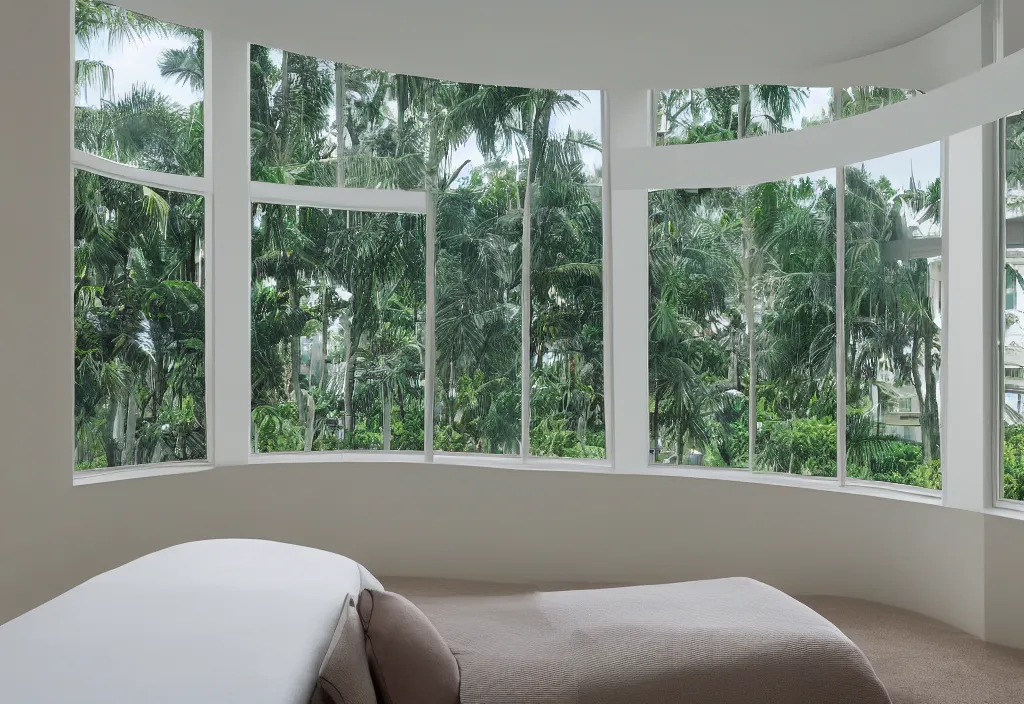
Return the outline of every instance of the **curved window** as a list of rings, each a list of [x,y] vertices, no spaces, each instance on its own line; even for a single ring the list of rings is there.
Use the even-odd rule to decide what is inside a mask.
[[[75,119],[74,144],[77,149],[123,164],[171,174],[202,176],[204,169],[204,35],[202,31],[164,22],[96,0],[75,0]]]
[[[156,189],[79,170],[75,172],[74,250],[75,390],[75,466],[77,470],[206,458],[205,355],[205,270],[204,199],[199,196]]]
[[[940,459],[940,338],[943,298],[940,147],[938,143],[846,168],[845,229],[846,255],[846,424],[847,476],[940,490],[942,479]]]
[[[664,91],[659,94],[655,119],[655,145],[687,144],[725,141],[798,130],[835,120],[834,88],[754,84]],[[841,118],[854,116],[906,100],[920,93],[920,91],[867,86],[841,88]]]
[[[291,52],[251,44],[250,49],[250,128],[252,181],[322,186],[337,185],[337,134],[334,69],[331,63]]]
[[[654,463],[729,467],[826,477],[845,476],[853,480],[883,481],[936,490],[942,488],[939,384],[941,319],[943,299],[940,150],[938,143],[845,169],[845,188],[837,190],[835,170],[744,188],[654,192],[650,196],[650,338],[649,347],[651,456]],[[837,369],[837,196],[843,199],[844,298],[843,366]],[[838,457],[838,433],[845,433],[846,458]]]
[[[792,131],[829,121],[831,113],[832,89],[759,84],[661,91],[656,118],[656,144],[686,144],[723,141],[759,135]]]
[[[752,187],[658,192],[650,195],[650,372],[652,456],[655,463],[728,467],[824,476],[836,476],[835,363],[835,173],[827,172]]]
[[[524,464],[535,458],[604,459],[607,453],[605,338],[606,295],[603,129],[602,93],[471,84],[388,73],[225,38],[223,52],[206,51],[208,35],[93,0],[75,0],[74,171],[75,467],[81,469],[207,459],[208,431],[217,464],[280,461],[284,453],[406,453],[426,460],[478,454]],[[704,466],[941,489],[941,342],[943,291],[940,150],[936,144],[867,162],[750,186],[648,193],[649,292],[648,389],[651,464]],[[662,92],[657,107],[657,145],[723,141],[793,131],[907,100],[918,91],[867,87],[828,88],[744,85]],[[1024,393],[1014,391],[1013,352],[1024,236],[1018,237],[1017,120],[1008,127],[1008,244],[1005,299],[1005,496],[1017,498],[1015,431]],[[250,397],[247,417],[244,394],[210,407],[228,443],[213,443],[206,378],[235,391],[248,358]],[[204,113],[204,99],[216,100],[218,127],[250,119],[250,136],[217,143]],[[221,320],[233,319],[215,356],[207,349],[208,297]],[[205,75],[227,73],[223,92],[204,96]],[[633,111],[634,127],[647,130],[647,112]]]
[[[423,451],[425,280],[425,224],[423,215],[345,211],[258,203],[253,205],[252,250],[252,449],[256,452],[331,450]]]
[[[857,86],[853,87],[844,87],[842,94],[842,109],[841,118],[849,117],[869,112],[883,107],[901,102],[923,93],[922,91],[874,86]]]
[[[744,203],[750,251],[747,264],[754,299],[756,388],[756,444],[754,468],[758,470],[828,477],[837,476],[836,447],[836,176],[835,170],[801,176],[784,183],[766,184],[750,190]]]
[[[420,79],[340,66],[253,46],[251,75],[255,87],[264,64],[269,88],[252,91],[253,177],[281,182],[260,184],[253,212],[253,266],[252,447],[253,451],[366,450],[474,453],[501,455],[597,458],[605,454],[603,283],[600,93],[509,88]],[[327,203],[340,194],[360,203],[382,188],[386,194],[371,213],[303,207],[290,193]],[[304,153],[288,167],[260,167],[261,144],[280,145],[289,134],[289,143]],[[341,162],[331,132],[336,121],[326,88],[331,70],[345,99]],[[389,194],[425,187],[426,217],[405,215]],[[262,109],[277,132],[264,141],[256,117]],[[336,186],[338,175],[346,186],[312,195],[303,186]],[[302,85],[317,85],[319,98],[301,97]],[[293,139],[302,120],[316,128]],[[282,76],[290,72],[291,88],[284,90]],[[294,127],[281,131],[282,120]]]
[[[603,237],[601,196],[600,93],[482,87],[462,87],[461,108],[479,121],[475,137],[458,147],[447,161],[464,174],[438,193],[437,306],[437,389],[435,450],[587,458],[605,457],[603,282]],[[504,142],[484,139],[491,122],[506,132]],[[523,267],[523,240],[532,252],[528,269]],[[533,118],[525,125],[516,124],[524,108]],[[523,431],[523,407],[528,408],[528,434]],[[530,369],[525,386],[520,372]],[[524,309],[530,321],[524,333]],[[530,292],[525,307],[523,291]]]
[[[204,32],[162,22],[97,0],[75,0],[74,121],[74,268],[75,470],[207,459],[206,365],[208,180],[203,177],[206,129],[203,106]]]

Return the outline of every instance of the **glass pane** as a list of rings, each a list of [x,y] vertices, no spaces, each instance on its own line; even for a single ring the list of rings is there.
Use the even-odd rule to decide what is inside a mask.
[[[250,48],[251,175],[254,181],[321,186],[334,186],[337,182],[337,133],[335,103],[335,72],[332,64],[312,57],[253,44]]]
[[[543,138],[544,152],[537,165],[531,210],[532,265],[531,270],[531,453],[538,456],[603,458],[605,454],[602,269],[603,241],[601,190],[601,99],[599,91],[533,91],[553,109]]]
[[[75,177],[74,249],[75,381],[75,470],[206,458],[204,201],[202,197],[152,189],[76,170]]]
[[[254,203],[252,238],[252,435],[254,452],[341,450],[423,451],[424,351],[422,333],[425,316],[425,218],[421,215],[352,212]]]
[[[1006,283],[1003,353],[1004,363],[1003,382],[1003,498],[1024,501],[1024,307],[1018,294],[1024,285],[1024,158],[1024,116],[1019,112],[1007,118],[1006,133],[1006,151],[1007,181],[1006,187],[1007,247],[1005,255]]]
[[[167,23],[96,0],[75,0],[75,147],[120,163],[168,173],[199,176],[203,174],[204,138],[203,120],[204,42],[202,31]]]
[[[890,105],[902,102],[924,92],[922,91],[908,89],[888,88],[876,86],[857,86],[845,88],[843,92],[843,102],[842,117],[849,117],[865,113]]]
[[[941,354],[940,345],[942,292],[940,147],[937,143],[846,168],[846,339],[848,476],[936,489],[941,488],[939,379]]]
[[[455,88],[454,84],[341,64],[335,66],[337,85],[344,85],[345,99],[343,166],[346,186],[353,187],[416,190],[423,190],[426,162],[432,154],[434,161],[433,174],[441,168],[439,162],[449,155],[444,145],[455,136],[447,133],[452,126],[446,122],[447,112],[455,107],[450,97],[441,94]]]
[[[532,249],[530,370],[532,386],[531,453],[548,456],[601,457],[604,452],[602,278],[602,236],[600,195],[600,96],[598,92],[538,90],[437,81],[425,83],[426,97],[409,99],[408,117],[421,109],[429,118],[426,151],[429,182],[436,184],[437,228],[437,284],[435,450],[513,455],[522,452],[521,336],[523,229],[526,212],[531,226]]]
[[[749,188],[651,192],[649,197],[650,293],[649,371],[651,458],[654,463],[738,467],[748,466],[748,419],[749,363],[742,260],[744,233],[742,211]]]
[[[835,169],[748,189],[743,204],[745,235],[754,255],[742,270],[750,271],[753,314],[756,325],[757,428],[755,470],[833,477],[837,474],[835,291],[836,228],[835,223]]]
[[[518,454],[521,449],[521,304],[522,210],[520,170],[515,164],[495,163],[473,169],[468,180],[437,194],[437,242],[436,387],[434,449],[439,451],[502,454]]]
[[[776,85],[747,85],[662,91],[660,95],[656,128],[657,144],[685,144],[734,140],[740,132],[740,105],[744,105],[743,135],[747,137],[759,135],[798,130],[828,121],[831,115],[832,90],[828,88],[800,87]]]

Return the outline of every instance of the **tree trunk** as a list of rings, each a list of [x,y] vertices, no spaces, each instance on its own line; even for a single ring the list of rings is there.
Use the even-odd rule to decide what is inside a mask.
[[[346,359],[345,368],[344,398],[345,400],[345,428],[348,436],[352,434],[354,427],[354,410],[353,406],[355,359],[351,349],[356,340],[352,332],[352,322],[349,320],[345,330]]]
[[[290,127],[290,92],[291,88],[290,55],[288,51],[283,51],[282,54],[280,95],[282,99],[280,118],[280,144],[279,167],[288,164],[290,157],[290,141],[289,137]]]
[[[922,414],[922,428],[928,427],[928,437],[927,446],[929,450],[929,459],[933,460],[940,456],[941,441],[938,407],[936,371],[932,364],[932,360],[934,340],[932,334],[926,334],[924,341],[924,355],[925,403]],[[925,439],[923,434],[921,440]]]
[[[161,346],[157,346],[154,352],[152,368],[153,370],[154,392],[153,414],[152,418],[154,423],[157,421],[158,415],[163,403],[163,399],[166,392],[166,376],[163,351]]]
[[[108,402],[107,417],[102,438],[102,442],[106,458],[106,463],[108,467],[120,466],[120,453],[116,439],[116,433],[119,402],[113,398]]]
[[[921,340],[915,332],[912,344],[911,369],[912,380],[918,402],[918,410],[919,425],[922,435],[922,460],[926,464],[932,460],[930,430],[926,422],[926,400],[924,396],[923,386],[919,367]],[[930,362],[926,361],[926,365]]]
[[[382,406],[383,410],[382,427],[382,442],[384,451],[390,451],[391,447],[391,426],[392,404],[390,385],[386,383],[382,385]]]
[[[739,92],[738,117],[737,138],[741,139],[745,138],[747,131],[747,117],[749,112],[750,98],[750,85],[739,85]]]
[[[293,335],[290,341],[291,375],[292,392],[295,400],[298,421],[300,425],[304,424],[304,411],[301,393],[301,336]],[[292,308],[296,312],[300,310],[297,286],[297,282],[293,282],[289,288],[289,292]]]
[[[655,391],[654,406],[651,413],[651,430],[650,434],[653,453],[653,458],[656,462],[659,447],[660,427],[660,412],[661,390],[657,388]]]
[[[315,400],[312,393],[304,392],[304,400],[306,407],[306,416],[307,418],[304,441],[304,452],[311,452],[314,436],[315,408]]]
[[[179,430],[179,432],[176,441],[176,446],[175,457],[179,460],[185,460],[186,458],[187,441],[188,431],[185,427]]]
[[[346,117],[346,130],[348,138],[352,143],[353,151],[359,150],[360,142],[360,137],[353,118],[350,115]]]
[[[322,286],[322,297],[321,304],[322,308],[321,329],[321,347],[322,367],[319,385],[321,392],[325,391],[328,378],[328,366],[327,359],[329,347],[329,289],[327,280],[325,279]]]
[[[345,172],[344,155],[347,120],[347,112],[346,108],[347,94],[345,75],[345,65],[338,62],[335,67],[335,79],[337,142],[337,185],[342,188],[345,184]]]
[[[405,398],[404,393],[401,385],[399,385],[397,395],[399,415],[401,420],[404,425],[406,421],[406,417]]]
[[[746,214],[744,214],[742,225],[743,232],[744,290],[744,302],[748,343],[748,459],[751,470],[755,468],[756,455],[757,389],[757,373],[755,339],[755,320],[753,280],[754,276],[754,256],[752,234]]]
[[[730,332],[730,362],[728,383],[730,388],[735,390],[739,390],[739,352],[737,348],[737,341],[738,333],[733,328]]]
[[[135,440],[137,421],[139,413],[134,381],[129,388],[128,395],[127,420],[122,464],[129,465],[135,464]]]

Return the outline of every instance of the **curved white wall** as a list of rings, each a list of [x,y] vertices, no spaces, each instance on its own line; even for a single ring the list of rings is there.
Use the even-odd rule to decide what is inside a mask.
[[[347,0],[293,0],[284,12],[277,0],[120,0],[120,5],[183,25],[240,35],[251,41],[329,60],[419,76],[530,87],[590,89],[619,87],[678,88],[737,84],[743,82],[813,86],[872,85],[930,90],[980,67],[979,0],[861,0],[851,3],[782,0],[731,7],[729,0],[716,3],[613,3],[591,13],[580,11],[580,4],[519,0],[514,8],[491,1],[441,0],[418,4],[400,0],[380,0],[370,3]],[[765,36],[786,33],[787,41],[770,40],[767,52]],[[706,27],[728,28],[724,36]],[[313,17],[318,31],[309,31]]]
[[[512,581],[639,583],[748,575],[797,594],[831,594],[869,599],[921,612],[992,640],[1024,647],[1024,612],[1016,596],[1024,579],[1024,527],[1020,520],[952,509],[925,502],[852,494],[829,490],[712,479],[378,463],[316,464],[249,466],[178,475],[63,488],[11,515],[6,505],[0,524],[6,539],[1,554],[5,583],[0,590],[0,623],[95,574],[162,547],[186,541],[216,537],[257,537],[308,545],[348,555],[368,565],[376,574]]]
[[[886,498],[833,490],[713,479],[376,463],[267,464],[73,487],[69,474],[73,404],[70,222],[70,13],[65,0],[36,0],[11,10],[0,28],[0,79],[5,95],[18,96],[19,109],[0,110],[0,229],[5,249],[0,261],[0,319],[4,329],[22,332],[0,346],[0,623],[101,571],[170,544],[202,538],[244,536],[296,542],[346,553],[383,575],[448,576],[498,580],[638,582],[746,574],[798,593],[825,593],[868,598],[919,611],[998,642],[1024,647],[1024,605],[1017,596],[1024,582],[1024,521],[1015,516],[953,509],[926,500]]]

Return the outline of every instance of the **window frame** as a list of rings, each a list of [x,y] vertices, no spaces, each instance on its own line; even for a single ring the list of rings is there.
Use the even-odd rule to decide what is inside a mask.
[[[1006,425],[1004,421],[1006,389],[1005,378],[1005,350],[1006,338],[1005,321],[1007,289],[1006,281],[1007,249],[1019,247],[1009,241],[1007,200],[1008,196],[1007,177],[1007,131],[1008,117],[1003,117],[995,123],[995,181],[994,196],[991,205],[997,229],[997,255],[993,258],[995,299],[993,322],[997,337],[995,348],[993,376],[995,384],[993,403],[994,422],[992,429],[993,460],[991,470],[993,495],[991,499],[995,508],[1024,511],[1024,501],[1006,498],[1004,494],[1005,473],[1004,458]],[[1017,287],[1014,283],[1014,298],[1017,299]]]
[[[213,468],[217,435],[214,412],[214,333],[215,327],[212,282],[215,268],[214,247],[214,191],[211,165],[213,161],[213,112],[210,108],[209,78],[213,71],[213,58],[210,51],[211,33],[203,28],[204,44],[203,136],[203,176],[195,176],[158,172],[113,161],[74,147],[74,136],[76,111],[75,78],[75,60],[76,34],[72,23],[70,34],[72,60],[69,67],[69,101],[71,116],[71,143],[70,166],[73,184],[75,171],[83,171],[122,182],[203,197],[204,212],[203,240],[207,265],[207,284],[204,288],[204,340],[206,448],[206,460],[165,461],[76,471],[72,461],[71,472],[74,483],[108,475],[123,476],[135,476],[144,471],[143,475],[198,471]],[[71,246],[74,246],[74,219],[68,224],[71,231]],[[72,18],[76,9],[71,2]],[[70,195],[74,209],[74,192]]]
[[[222,295],[215,295],[225,257],[223,247],[227,234],[220,226],[222,217],[216,212],[215,204],[229,201],[238,203],[237,192],[244,188],[249,195],[247,203],[257,200],[264,202],[277,202],[274,197],[287,198],[287,204],[298,205],[293,192],[286,196],[286,191],[277,191],[276,186],[291,188],[284,184],[254,184],[249,177],[248,159],[245,163],[246,181],[232,182],[232,193],[228,194],[218,185],[216,189],[218,198],[214,197],[214,184],[224,184],[225,155],[239,156],[239,150],[225,150],[218,144],[216,164],[212,144],[214,136],[214,115],[222,111],[214,105],[224,106],[223,92],[229,92],[219,82],[238,74],[227,75],[220,72],[222,49],[234,50],[243,45],[248,59],[248,42],[233,36],[228,37],[218,33],[214,42],[209,31],[204,31],[206,51],[206,83],[204,87],[204,175],[199,177],[180,176],[152,172],[112,162],[71,148],[71,171],[78,169],[123,181],[203,196],[205,205],[204,232],[208,253],[209,282],[206,288],[206,322],[207,344],[206,353],[207,455],[206,462],[171,462],[72,472],[75,484],[104,480],[103,476],[115,474],[119,477],[142,476],[189,472],[236,464],[291,463],[328,462],[340,459],[367,462],[419,462],[419,452],[414,452],[411,460],[405,459],[404,453],[382,453],[378,451],[348,451],[343,459],[331,453],[287,453],[242,457],[233,456],[232,461],[225,461],[221,456],[224,443],[236,443],[239,435],[234,425],[230,428],[219,422],[215,407],[222,417],[224,412],[218,409],[229,404],[230,399],[221,386],[225,362],[222,358],[223,345],[214,345],[213,338],[217,320],[224,321],[226,310],[236,313],[241,309],[224,303]],[[612,298],[611,234],[612,200],[616,202],[616,217],[620,217],[621,193],[636,188],[627,172],[613,200],[611,182],[612,169],[610,165],[613,147],[620,147],[612,141],[613,133],[617,140],[623,136],[619,127],[613,129],[608,118],[609,110],[606,92],[602,92],[602,140],[605,157],[603,169],[603,251],[604,269],[603,274],[605,381],[606,460],[580,460],[556,458],[508,457],[482,456],[470,453],[456,455],[432,451],[430,444],[425,444],[423,460],[454,464],[563,469],[578,469],[582,471],[601,471],[611,467],[616,456],[614,444],[617,429],[613,426],[616,413],[613,400],[614,382],[623,383],[621,370],[615,370],[611,344],[613,303]],[[389,204],[378,200],[376,208],[367,203],[370,194],[343,193],[362,189],[348,189],[342,184],[335,188],[314,187],[320,194],[308,206],[387,211]],[[999,507],[1024,509],[1024,502],[1015,502],[1002,499],[1002,423],[996,423],[994,437],[998,461],[993,464],[999,478],[995,483],[995,504]],[[835,486],[831,480],[799,482],[786,481],[787,477],[779,477],[780,481],[775,482],[768,478],[749,479],[749,474],[745,470],[734,472],[737,480],[796,485],[814,484],[830,487]],[[868,482],[871,489],[900,492],[920,493],[902,485]],[[232,354],[249,353],[249,341],[248,337],[230,345]],[[624,157],[617,162],[627,163],[631,158],[627,152],[635,145],[629,144],[615,153]],[[232,255],[247,249],[248,243],[234,242],[229,249]],[[1000,245],[1000,261],[1005,258],[1005,221],[1001,227],[1003,240]],[[852,479],[847,482],[842,475],[839,479],[840,486],[860,486],[861,481]],[[383,194],[392,195],[396,193],[407,195],[411,191],[386,191],[373,191],[373,199]],[[338,200],[322,201],[321,195],[339,190]],[[615,470],[622,473],[636,473],[639,467],[619,466]],[[617,125],[621,123],[622,106],[616,101],[614,109],[617,114]],[[949,165],[943,153],[943,187],[945,192],[947,180],[944,174]],[[241,93],[248,97],[248,85],[231,91],[234,96]],[[433,297],[435,288],[428,279],[428,299]],[[1001,380],[1002,345],[1000,340],[999,349],[999,377]],[[72,88],[71,93],[72,129],[74,122],[74,97]],[[432,359],[425,370],[429,376],[435,371]],[[427,334],[432,335],[434,330],[433,319],[429,319]],[[666,467],[664,471],[657,474],[683,474]],[[260,192],[260,187],[273,186],[271,194]],[[837,236],[843,220],[841,211],[837,220]],[[945,254],[947,236],[944,224],[943,250]],[[837,188],[844,169],[838,168]],[[838,442],[844,445],[845,433],[840,433]],[[943,195],[944,212],[950,200]],[[942,330],[944,338],[949,327],[944,322]],[[729,470],[715,470],[725,478]],[[431,422],[425,428],[425,434],[434,428]],[[620,286],[628,287],[632,282],[620,281]],[[247,117],[249,108],[247,100],[243,106]],[[940,389],[945,388],[945,374],[943,374]],[[648,93],[649,102],[653,105],[655,97]],[[428,267],[426,276],[431,277],[433,267]],[[75,41],[73,28],[71,34],[72,49]],[[948,435],[943,431],[942,436],[944,446]],[[942,306],[945,321],[948,306]],[[845,384],[840,384],[840,392],[845,394]],[[649,147],[654,140],[652,134],[648,139]],[[942,465],[945,486],[946,466]],[[622,317],[622,301],[617,316]],[[651,120],[648,124],[652,133],[654,124]],[[217,70],[211,70],[212,63],[217,63]],[[944,449],[942,453],[943,459],[949,456]],[[631,372],[628,377],[635,381],[635,375]],[[840,256],[837,260],[837,278],[839,268]],[[991,312],[998,313],[1001,306],[995,306],[996,310]],[[244,404],[247,412],[249,403],[247,399]],[[628,460],[625,454],[618,461]],[[216,80],[218,90],[212,89]],[[845,469],[845,464],[841,459],[840,466]],[[248,451],[247,436],[244,448]],[[633,111],[633,105],[624,109]],[[73,87],[73,63],[71,67]],[[949,140],[943,140],[944,148]],[[698,471],[707,473],[707,468]],[[244,138],[248,145],[248,134]],[[220,129],[220,136],[226,130]],[[994,280],[1001,282],[1001,276]],[[432,245],[428,237],[428,247]],[[408,207],[408,201],[402,207]]]
[[[158,172],[123,164],[71,147],[70,171],[82,170],[124,182],[204,197],[204,242],[208,269],[205,293],[205,373],[207,453],[206,460],[161,462],[72,472],[74,483],[94,483],[109,475],[128,477],[207,470],[226,464],[261,464],[346,461],[375,462],[435,462],[604,472],[612,466],[613,421],[608,412],[612,391],[609,209],[610,169],[602,168],[602,294],[603,314],[605,459],[533,456],[529,447],[531,382],[529,349],[530,257],[525,258],[522,274],[522,337],[527,342],[522,351],[522,420],[520,453],[516,456],[442,452],[433,450],[433,403],[424,403],[424,450],[400,451],[364,450],[258,453],[251,448],[251,397],[246,393],[244,402],[225,393],[224,386],[239,387],[238,379],[226,379],[231,355],[246,357],[245,374],[250,377],[249,292],[245,289],[245,335],[240,325],[238,300],[226,301],[222,291],[228,283],[227,266],[237,275],[243,251],[245,271],[251,270],[250,231],[238,226],[238,213],[229,213],[226,208],[237,205],[237,175],[242,167],[238,145],[225,145],[215,132],[224,130],[226,112],[236,119],[245,110],[245,218],[254,202],[335,210],[426,215],[427,221],[425,282],[426,286],[424,399],[436,396],[436,202],[428,184],[417,190],[355,188],[346,186],[340,177],[334,187],[272,183],[253,180],[249,167],[249,53],[252,42],[204,31],[204,165],[202,177]],[[225,416],[242,411],[243,404],[247,428],[244,457],[236,424],[226,429]],[[607,163],[609,134],[606,93],[600,91],[602,149]],[[69,102],[73,134],[75,109],[74,62],[69,66]],[[237,53],[244,45],[246,79],[243,85],[229,85],[241,66]],[[336,111],[344,110],[344,84],[334,81]],[[76,38],[73,25],[70,34],[73,57]],[[343,174],[344,160],[339,158],[337,169]],[[216,338],[233,342],[216,344]]]
[[[836,334],[837,456],[837,473],[835,477],[813,478],[836,483],[841,487],[852,486],[884,488],[900,492],[941,499],[944,489],[932,489],[874,480],[867,480],[848,477],[846,438],[846,363],[845,336]],[[915,259],[935,256],[937,248],[939,256],[945,258],[948,238],[948,139],[939,140],[942,199],[940,237],[914,240],[899,243],[886,252],[887,256],[896,259]],[[845,235],[846,171],[850,164],[835,169],[836,197],[836,276],[836,331],[844,329],[846,318],[846,239]],[[748,397],[748,458],[746,467],[712,468],[684,463],[664,464],[655,462],[654,453],[649,454],[647,464],[650,469],[664,467],[679,470],[705,470],[747,472],[754,474],[774,474],[761,472],[755,468],[756,458],[755,445],[758,421],[756,417],[757,397],[757,384],[751,384]],[[655,122],[659,92],[651,90],[648,101],[648,109],[653,112],[651,122],[651,140],[657,140],[657,126]],[[945,365],[940,363],[940,374],[937,386],[940,399],[946,398],[946,384]],[[946,335],[948,306],[940,305],[940,340],[944,340]],[[844,88],[833,87],[833,114],[838,114]],[[946,483],[945,452],[940,451],[940,470],[944,488]],[[943,417],[940,411],[940,440],[944,448],[946,436]],[[783,482],[792,479],[791,475],[779,474],[778,481]],[[648,445],[653,447],[654,438],[648,433]],[[940,353],[944,355],[945,345],[939,344]]]

